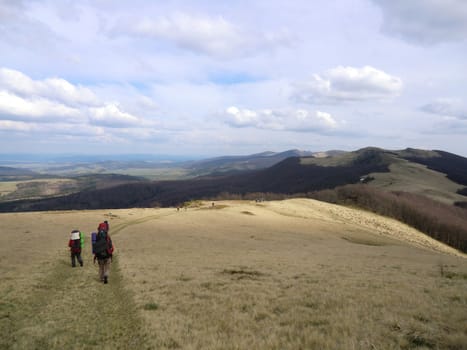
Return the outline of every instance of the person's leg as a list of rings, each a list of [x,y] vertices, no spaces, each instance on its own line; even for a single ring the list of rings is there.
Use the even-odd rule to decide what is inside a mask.
[[[80,266],[83,266],[83,261],[81,256],[81,252],[80,252],[76,254],[78,262],[79,262]]]
[[[98,259],[99,271],[99,277],[100,281],[103,281],[104,279],[104,272],[105,264],[105,260],[101,259]]]
[[[107,283],[108,281],[109,274],[110,270],[110,266],[111,262],[110,258],[106,258],[108,259],[105,259],[104,268],[104,283]]]
[[[76,266],[75,259],[75,255],[72,251],[71,253],[71,263],[72,267],[75,267]]]

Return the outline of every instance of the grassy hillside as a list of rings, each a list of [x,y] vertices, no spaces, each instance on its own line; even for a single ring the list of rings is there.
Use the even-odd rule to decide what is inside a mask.
[[[407,192],[396,191],[390,192],[385,191],[366,185],[348,185],[329,190],[320,191],[310,194],[311,197],[328,202],[357,207],[399,220],[413,227],[438,240],[467,253],[467,210],[433,200],[426,197]]]
[[[110,188],[124,184],[146,182],[142,178],[125,175],[111,174],[89,174],[85,175],[72,177],[55,177],[44,175],[38,175],[30,176],[30,179],[24,179],[20,176],[15,176],[7,181],[0,181],[0,202],[25,200],[28,201],[36,199],[43,199],[49,197],[58,197],[67,195],[71,193],[100,189]]]
[[[6,181],[0,182],[0,201],[41,198],[66,194],[74,191],[78,191],[79,187],[77,181],[73,179],[53,178],[41,178],[43,179],[29,180]]]
[[[192,175],[197,176],[217,174],[218,175],[227,174],[231,174],[248,171],[268,168],[288,158],[295,157],[313,156],[313,152],[294,150],[290,150],[278,153],[272,152],[265,152],[257,154],[242,156],[227,156],[207,159],[193,162],[188,164],[186,167]]]
[[[413,349],[465,349],[467,344],[466,313],[467,264],[464,256],[400,223],[374,214],[305,199],[256,204],[249,202],[221,202],[201,204],[198,208],[178,211],[173,208],[0,214],[2,229],[0,236],[0,348],[93,349],[111,348],[162,349]],[[71,269],[66,246],[70,231],[76,227],[89,234],[103,218],[109,220],[116,251],[109,284],[105,286],[97,280],[97,268],[91,264],[90,245],[86,242],[84,267]]]
[[[467,159],[450,153],[439,151],[430,151],[414,149],[407,149],[399,151],[392,151],[369,147],[358,151],[341,154],[332,157],[318,158],[301,158],[302,164],[309,164],[321,167],[334,167],[347,166],[355,162],[357,158],[365,154],[363,161],[371,163],[378,162],[387,166],[384,170],[366,174],[369,180],[368,184],[386,191],[403,191],[422,195],[449,204],[467,200],[462,191],[467,179]]]
[[[403,191],[425,196],[443,203],[452,204],[456,202],[467,200],[467,198],[458,192],[462,190],[463,186],[451,180],[443,173],[429,169],[424,165],[403,159],[393,157],[389,166],[389,172],[380,173],[382,172],[368,174],[372,179],[368,185],[387,191]]]
[[[408,149],[400,153],[405,159],[425,165],[429,168],[446,174],[448,178],[457,183],[467,186],[467,158],[446,152],[442,151],[433,151],[428,155],[421,152],[418,150]]]

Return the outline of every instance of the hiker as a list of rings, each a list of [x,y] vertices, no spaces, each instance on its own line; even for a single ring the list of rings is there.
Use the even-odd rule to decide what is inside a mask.
[[[97,259],[99,267],[99,278],[104,284],[108,283],[109,274],[110,270],[110,266],[114,249],[112,241],[108,232],[103,229],[98,231],[96,236],[96,240],[93,247],[94,259],[94,265]]]
[[[82,248],[84,243],[84,238],[81,234],[79,230],[73,230],[71,233],[70,239],[68,245],[70,247],[71,259],[71,263],[72,267],[76,267],[76,259],[82,268],[83,265],[83,261],[81,255]]]
[[[102,230],[108,233],[109,231],[109,224],[107,220],[99,224],[97,230],[98,232]]]

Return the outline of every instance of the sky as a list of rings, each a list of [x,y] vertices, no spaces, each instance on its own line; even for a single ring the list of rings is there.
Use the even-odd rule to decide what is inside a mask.
[[[467,0],[223,0],[153,0],[0,0],[0,153],[97,154],[158,154],[204,156],[237,155],[293,149],[313,151],[340,150],[350,151],[369,146],[391,149],[417,148],[442,150],[467,156]]]

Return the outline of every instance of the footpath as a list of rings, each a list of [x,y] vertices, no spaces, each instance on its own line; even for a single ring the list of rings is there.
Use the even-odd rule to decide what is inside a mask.
[[[136,220],[123,222],[119,225],[111,228],[112,239],[117,242],[117,252],[112,262],[109,283],[105,285],[99,281],[97,262],[94,266],[90,246],[86,244],[83,254],[84,266],[71,268],[68,254],[63,254],[49,264],[36,267],[30,291],[25,291],[21,297],[12,296],[0,304],[1,317],[0,322],[2,327],[0,341],[0,349],[150,349],[146,341],[146,336],[143,332],[142,322],[130,292],[125,287],[122,274],[119,268],[118,245],[118,232],[136,224],[157,218],[157,216],[149,216]]]

